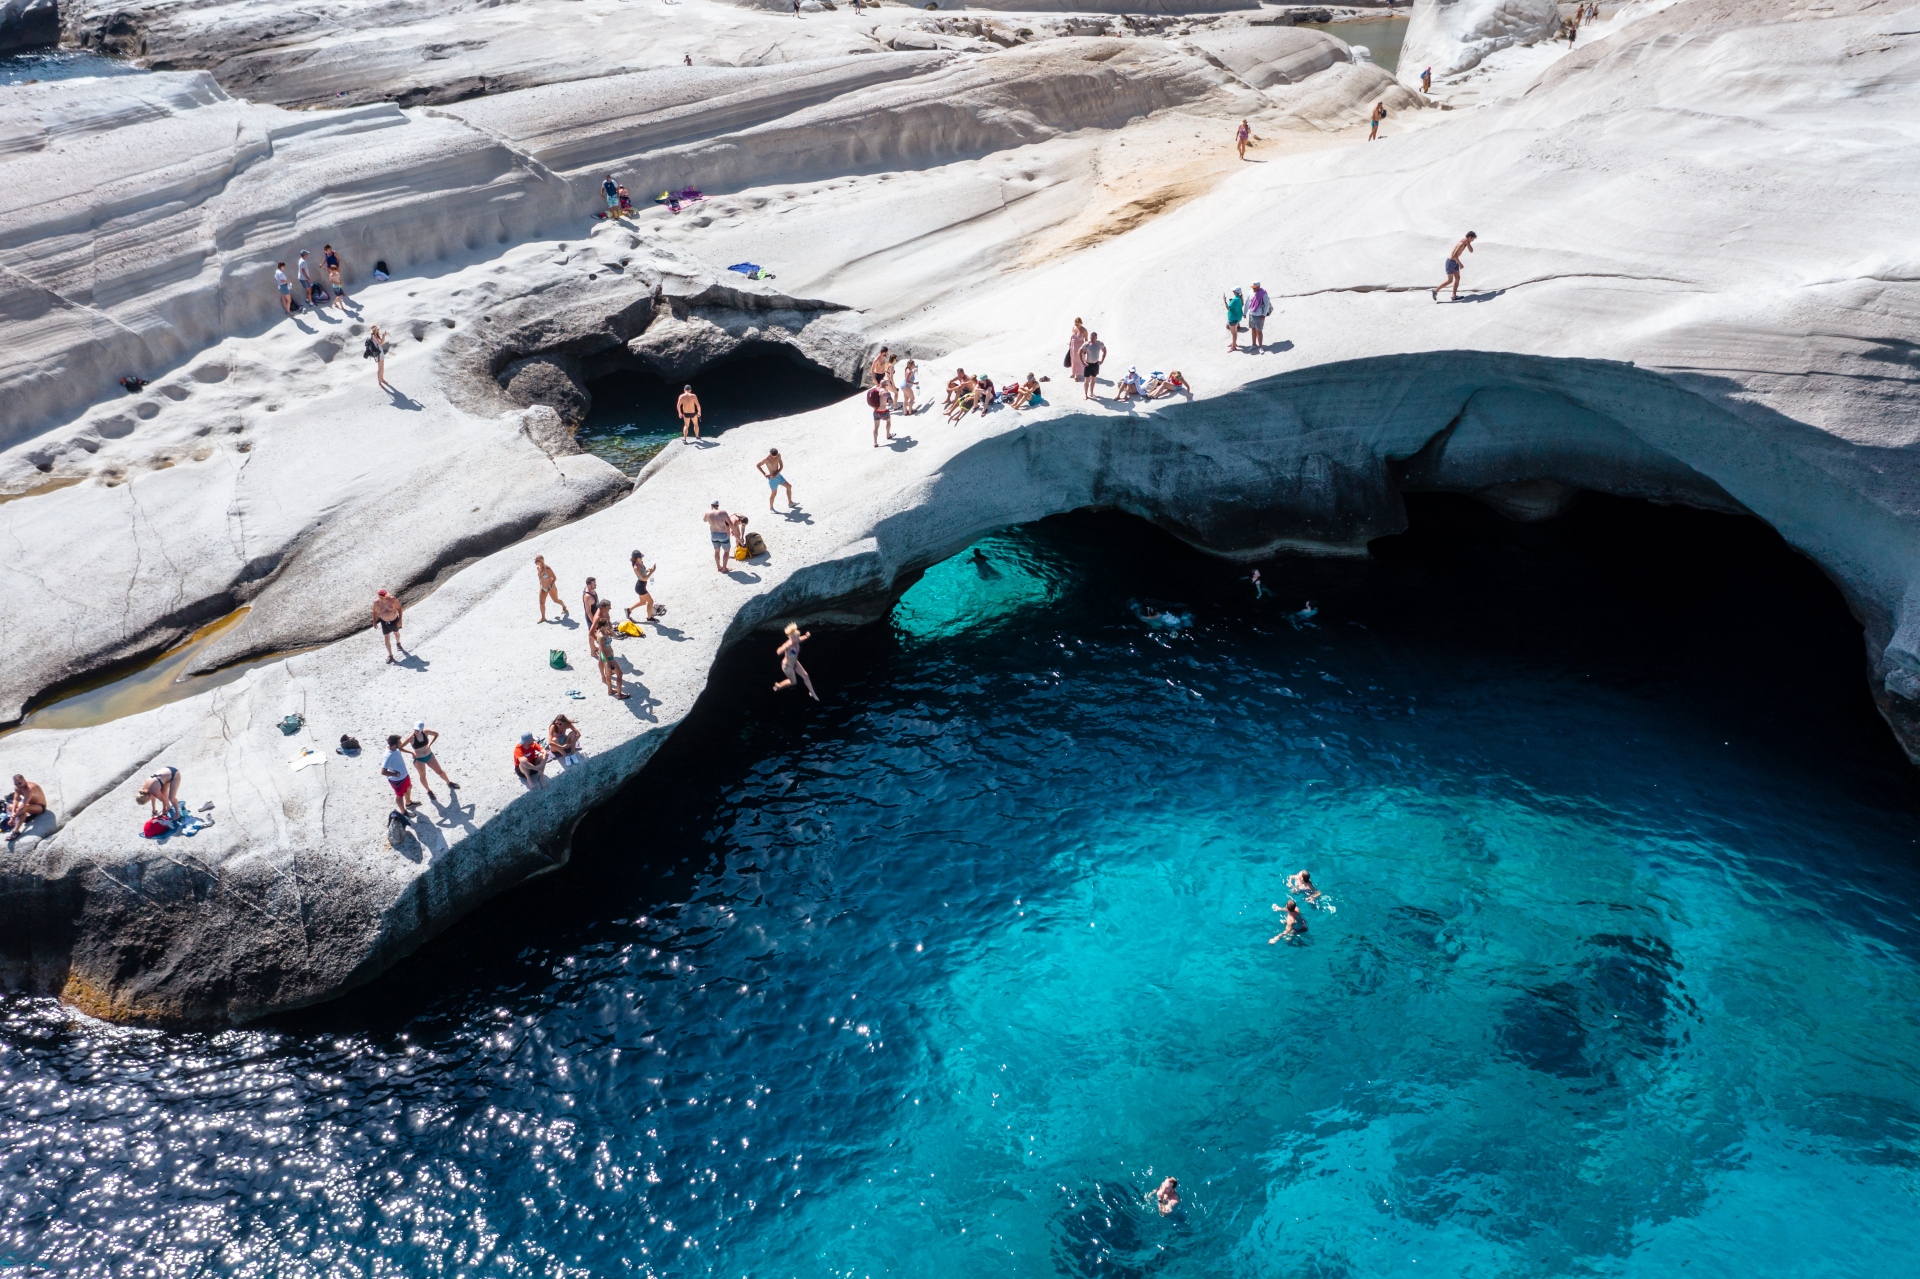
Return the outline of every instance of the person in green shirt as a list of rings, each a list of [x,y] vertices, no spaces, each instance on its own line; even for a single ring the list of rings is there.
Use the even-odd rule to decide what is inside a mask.
[[[1241,289],[1236,287],[1225,299],[1229,337],[1229,351],[1238,351],[1238,339],[1245,310],[1245,305]]]

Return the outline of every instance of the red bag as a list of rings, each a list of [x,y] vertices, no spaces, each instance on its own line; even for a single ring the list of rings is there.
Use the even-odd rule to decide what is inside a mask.
[[[143,837],[154,838],[170,833],[172,829],[171,823],[159,817],[151,817],[144,823],[142,831]]]

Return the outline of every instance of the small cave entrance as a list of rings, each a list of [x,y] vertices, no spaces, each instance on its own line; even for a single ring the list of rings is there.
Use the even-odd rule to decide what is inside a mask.
[[[683,386],[691,384],[702,405],[702,436],[714,435],[735,426],[809,411],[847,399],[858,389],[816,366],[775,351],[745,356],[704,370],[685,380],[669,380],[647,370],[625,369],[589,381],[593,405],[575,434],[579,446],[631,476],[681,432],[675,405]]]

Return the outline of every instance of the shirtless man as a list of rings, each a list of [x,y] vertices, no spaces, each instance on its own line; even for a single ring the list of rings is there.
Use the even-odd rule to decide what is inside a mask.
[[[397,646],[402,654],[407,653],[401,635],[403,616],[403,607],[400,601],[382,587],[377,592],[375,601],[372,607],[372,615],[378,626],[385,645],[388,663],[394,663],[393,649]]]
[[[947,385],[943,410],[950,410],[956,401],[963,393],[965,388],[971,381],[964,368],[958,368],[954,376]]]
[[[1289,879],[1287,886],[1290,892],[1297,892],[1304,896],[1309,903],[1315,902],[1320,897],[1320,891],[1312,884],[1308,870],[1303,869]]]
[[[703,519],[709,531],[717,571],[724,574],[728,571],[726,561],[730,551],[731,516],[721,508],[719,501],[713,501]]]
[[[1180,1202],[1176,1178],[1169,1175],[1152,1194],[1162,1215],[1171,1214],[1178,1206]]]
[[[889,366],[891,362],[889,348],[882,347],[870,364],[870,372],[875,385],[885,385],[889,380]]]
[[[540,620],[543,624],[548,621],[545,608],[549,600],[563,608],[563,619],[570,617],[570,612],[564,602],[558,594],[556,573],[546,564],[543,556],[537,554],[534,559],[540,590],[539,600]]]
[[[815,701],[819,701],[809,676],[799,659],[801,645],[812,637],[810,632],[801,633],[797,624],[789,623],[785,629],[786,638],[776,651],[782,660],[782,671],[784,678],[773,686],[775,691],[780,691],[794,685],[797,680],[803,683],[809,696]]]
[[[1371,125],[1368,141],[1376,140],[1379,125],[1386,116],[1387,112],[1383,101],[1378,101],[1372,111],[1370,119]]]
[[[784,462],[777,448],[770,448],[768,456],[757,463],[757,468],[769,484],[769,511],[772,512],[779,489],[785,488],[790,511],[795,507],[791,486],[783,472]]]
[[[682,434],[683,442],[700,438],[700,427],[702,410],[701,403],[690,384],[686,384],[676,402],[676,410],[682,420]]]
[[[1301,916],[1296,902],[1290,898],[1284,908],[1286,922],[1283,931],[1269,939],[1269,944],[1274,944],[1284,938],[1304,934],[1307,930],[1307,925]],[[1284,909],[1276,902],[1272,908],[1277,912]]]
[[[8,843],[17,839],[25,826],[40,814],[46,811],[46,799],[43,789],[39,784],[30,782],[22,774],[14,774],[13,779],[13,789],[5,808],[5,822]]]
[[[1451,284],[1452,290],[1451,300],[1456,300],[1461,282],[1462,264],[1463,253],[1472,253],[1477,236],[1475,232],[1469,231],[1454,247],[1445,264],[1447,279],[1431,290],[1432,299],[1437,301],[1438,289]]]

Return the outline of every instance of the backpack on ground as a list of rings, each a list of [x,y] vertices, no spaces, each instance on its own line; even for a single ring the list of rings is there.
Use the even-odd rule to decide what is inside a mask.
[[[744,538],[745,548],[749,557],[757,557],[767,554],[767,550],[764,540],[758,532],[748,532]]]
[[[549,664],[552,669],[563,670],[567,668],[567,661],[564,650],[550,650],[549,659]]]
[[[388,842],[396,848],[402,845],[410,833],[407,818],[397,810],[389,810],[386,830]]]

